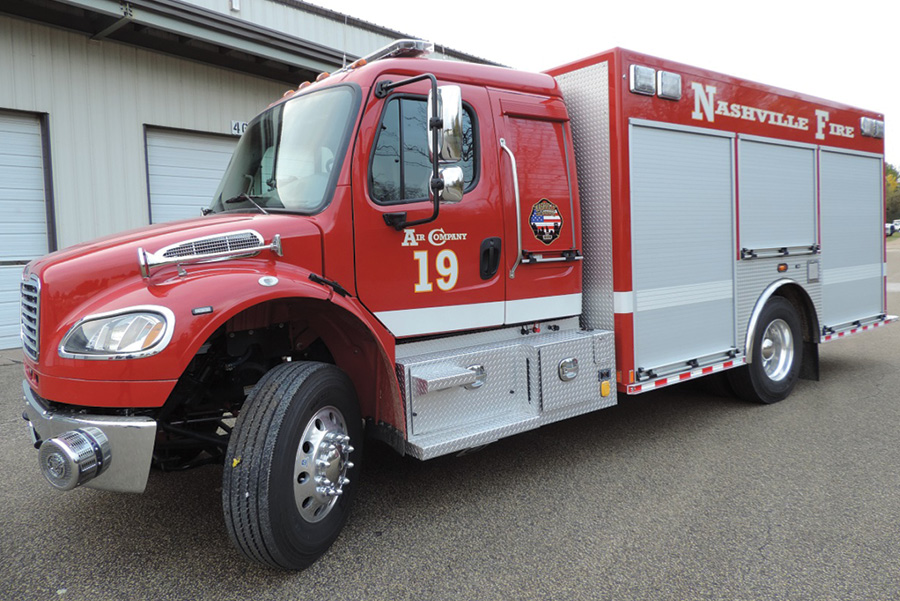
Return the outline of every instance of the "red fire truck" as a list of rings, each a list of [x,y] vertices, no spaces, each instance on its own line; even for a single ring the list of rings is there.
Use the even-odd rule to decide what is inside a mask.
[[[279,568],[302,569],[328,549],[343,525],[356,489],[364,432],[419,460],[476,448],[513,434],[613,405],[620,397],[723,371],[738,396],[765,403],[783,400],[799,378],[818,378],[818,345],[894,321],[886,312],[882,115],[617,48],[542,74],[424,58],[428,44],[406,39],[288,94],[248,124],[209,210],[200,218],[141,229],[59,251],[29,264],[22,275],[22,311],[26,411],[44,475],[53,486],[142,492],[151,467],[170,469],[222,462],[224,518],[234,543],[249,558]]]

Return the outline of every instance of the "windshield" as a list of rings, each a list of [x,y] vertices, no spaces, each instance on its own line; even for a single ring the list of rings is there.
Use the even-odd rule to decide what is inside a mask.
[[[356,90],[348,86],[338,86],[298,97],[273,107],[252,121],[241,138],[211,205],[212,212],[239,210],[282,210],[305,213],[316,213],[328,203],[343,156],[349,131],[351,112],[355,106]]]

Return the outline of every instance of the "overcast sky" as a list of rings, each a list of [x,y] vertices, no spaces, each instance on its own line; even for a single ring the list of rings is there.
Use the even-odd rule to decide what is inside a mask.
[[[900,0],[856,0],[849,2],[794,0],[716,0],[613,2],[559,0],[539,3],[483,0],[446,0],[440,3],[420,0],[311,0],[317,4],[410,35],[520,69],[539,72],[617,46],[883,113],[886,121],[886,161],[900,167]]]

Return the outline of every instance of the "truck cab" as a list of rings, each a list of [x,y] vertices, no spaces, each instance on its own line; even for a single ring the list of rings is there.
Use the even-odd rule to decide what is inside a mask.
[[[226,504],[234,504],[229,529],[238,547],[261,562],[294,569],[310,563],[337,536],[354,488],[365,428],[398,450],[424,459],[477,446],[572,414],[573,403],[596,407],[614,402],[611,332],[584,333],[578,328],[582,284],[580,219],[571,132],[557,83],[548,76],[415,57],[425,50],[420,42],[404,41],[286,95],[249,123],[205,217],[142,229],[60,251],[30,264],[23,275],[23,326],[26,411],[45,476],[57,488],[91,487],[142,492],[151,466],[174,470],[224,460]],[[556,382],[574,381],[580,369],[597,364],[594,348],[602,337],[608,352],[578,395],[560,389],[542,407],[539,370],[552,371]],[[299,512],[299,528],[286,522],[246,538],[241,522],[274,519],[285,503]],[[260,556],[257,537],[297,531],[296,537]],[[279,489],[270,506],[248,505],[249,487]],[[605,397],[592,394],[600,378],[605,382]],[[552,356],[554,364],[540,368],[540,358]],[[279,484],[261,482],[279,472]]]

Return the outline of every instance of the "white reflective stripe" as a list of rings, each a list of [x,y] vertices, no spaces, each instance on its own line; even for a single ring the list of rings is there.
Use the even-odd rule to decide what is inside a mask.
[[[628,292],[614,292],[614,313],[621,314],[628,314],[634,312],[634,293],[630,291]]]
[[[850,282],[874,278],[879,278],[883,277],[883,263],[876,263],[874,264],[862,265],[849,267],[825,269],[823,271],[822,280],[823,284],[833,284]]]
[[[575,315],[580,315],[582,308],[582,294],[576,294],[542,297],[509,301],[506,302],[506,316],[505,323],[509,324]]]
[[[502,325],[504,313],[504,302],[494,302],[400,310],[376,312],[376,317],[396,336],[410,336]]]
[[[680,306],[718,300],[729,299],[733,298],[733,283],[730,279],[712,282],[635,291],[635,311],[647,311],[664,308]]]
[[[488,327],[502,325],[504,321],[508,324],[579,315],[582,307],[582,294],[573,294],[516,300],[507,302],[494,302],[377,312],[376,317],[396,336],[401,337]]]

